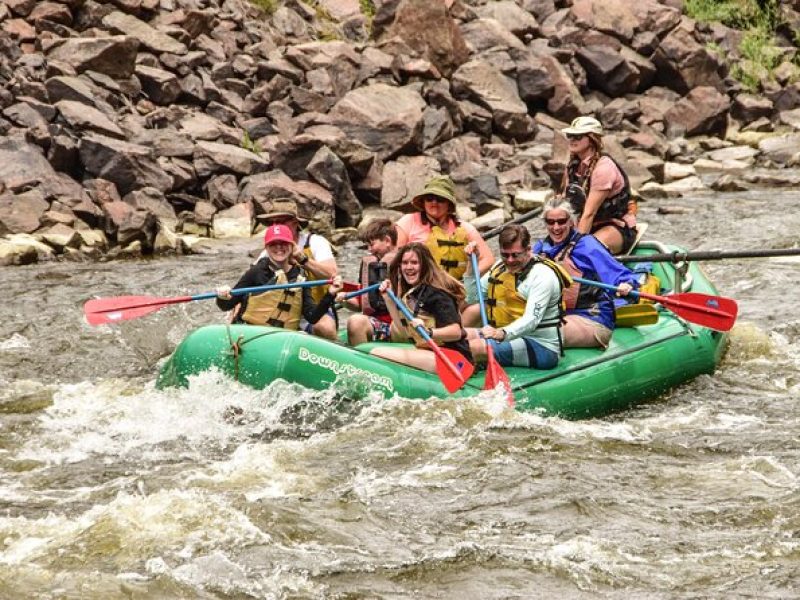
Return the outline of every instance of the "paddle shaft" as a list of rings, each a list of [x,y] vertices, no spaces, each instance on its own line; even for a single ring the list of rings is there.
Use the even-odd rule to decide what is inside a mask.
[[[741,251],[705,251],[685,252],[675,251],[671,253],[664,253],[634,256],[628,255],[614,257],[619,261],[624,263],[641,262],[668,262],[677,263],[687,261],[705,261],[735,259],[780,257],[800,255],[800,247],[790,249],[772,249]]]
[[[380,287],[381,283],[376,283],[361,289],[348,293],[343,297],[346,299],[351,299],[376,290]]]
[[[97,308],[91,312],[99,313],[116,312],[122,310],[151,307],[163,306],[180,303],[217,298],[217,292],[209,292],[190,296],[181,296],[170,298],[155,298],[151,300],[132,304],[121,307]],[[314,281],[298,282],[282,284],[276,284],[234,289],[230,291],[231,296],[238,296],[252,293],[276,290],[298,288],[313,287],[326,284],[330,284],[332,280],[316,280]]]
[[[499,234],[507,225],[524,223],[542,213],[542,207],[537,207],[530,211],[521,215],[510,221],[492,229],[483,235],[484,240],[487,240]]]
[[[458,369],[441,350],[428,333],[423,326],[417,326],[415,329],[428,344],[431,349],[456,378],[463,381],[464,377]],[[404,316],[410,323],[415,317],[402,300],[396,296],[392,289],[386,291],[391,299]]]
[[[478,258],[476,254],[472,252],[471,257],[471,261],[476,283],[477,293],[482,323],[484,327],[488,325],[488,319],[483,291],[482,289],[478,265]]]
[[[692,310],[699,310],[707,314],[722,317],[730,317],[731,315],[727,312],[710,307],[699,307],[691,303],[683,302],[679,299],[656,295],[632,290],[628,295],[637,300],[640,297],[655,301],[667,306],[672,306],[684,308]],[[577,277],[572,277],[573,281],[586,285],[590,285],[611,291],[617,291],[618,287],[613,285]]]

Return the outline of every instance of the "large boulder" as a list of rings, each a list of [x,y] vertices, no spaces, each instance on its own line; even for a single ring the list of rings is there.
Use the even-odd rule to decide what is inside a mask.
[[[252,202],[257,219],[260,214],[266,214],[272,211],[272,204],[274,200],[289,198],[296,202],[301,216],[309,220],[313,230],[324,234],[332,232],[332,226],[335,220],[334,201],[331,192],[318,184],[310,181],[295,181],[282,172],[277,170],[251,176],[242,180],[242,187],[239,198],[239,202]]]
[[[308,173],[313,180],[331,192],[336,208],[336,227],[350,227],[357,226],[361,219],[362,208],[353,191],[350,179],[345,164],[332,150],[323,145],[312,158],[307,167]]]
[[[135,66],[135,61],[139,46],[138,40],[129,36],[111,36],[109,37],[81,38],[70,38],[58,41],[47,48],[46,55],[49,61],[58,61],[68,64],[78,72],[91,70],[120,79],[127,78],[133,73]]]
[[[131,15],[118,11],[114,11],[102,19],[103,26],[113,31],[136,39],[145,47],[158,53],[186,54],[187,50],[185,45],[166,34],[152,27],[145,22]]]
[[[630,93],[634,93],[639,87],[640,81],[640,74],[638,69],[624,58],[620,52],[609,46],[592,45],[579,48],[576,55],[580,63],[586,70],[588,81],[592,88],[601,90],[610,96],[617,97]]]
[[[469,55],[466,45],[457,25],[450,15],[445,0],[401,0],[397,6],[392,24],[379,39],[384,40],[394,37],[399,37],[410,47],[433,63],[444,76],[448,76],[461,64],[467,60]]]
[[[587,29],[594,29],[618,38],[627,43],[632,39],[639,20],[635,17],[630,8],[632,3],[627,0],[574,0],[571,10],[577,24]]]
[[[241,175],[250,175],[268,170],[269,165],[268,160],[260,155],[235,145],[204,141],[198,141],[195,146],[194,155],[194,163],[196,171],[199,177],[206,178],[214,174],[226,172],[231,172]]]
[[[504,75],[485,60],[473,60],[459,67],[452,77],[452,85],[456,94],[470,99],[491,111],[494,125],[498,133],[521,141],[530,138],[535,131],[535,127],[528,114],[527,106],[520,98],[516,82],[511,78]]]
[[[723,81],[718,72],[719,66],[715,57],[708,49],[695,38],[693,28],[687,25],[682,25],[672,30],[661,42],[653,55],[652,59],[658,70],[657,81],[663,85],[680,93],[687,93],[690,89],[700,86],[710,86],[720,91],[725,91]]]
[[[512,0],[498,0],[489,3],[477,9],[478,15],[482,17],[492,19],[501,24],[504,28],[512,33],[516,36],[522,38],[527,35],[535,35],[539,33],[539,26],[535,17]]]
[[[386,163],[383,170],[383,185],[381,191],[381,208],[406,211],[411,210],[411,199],[422,190],[427,180],[441,172],[439,162],[434,158],[426,156],[400,156],[397,160]]]
[[[55,176],[55,172],[39,148],[20,139],[7,138],[0,140],[0,182],[6,189],[22,191],[27,188],[35,187],[45,180]]]
[[[8,191],[0,194],[0,235],[19,233],[31,233],[37,230],[40,226],[41,219],[49,207],[49,203],[44,200],[41,193],[36,190],[32,190],[18,194],[14,194]]]
[[[152,149],[141,145],[123,141],[92,133],[84,136],[81,140],[79,149],[81,161],[87,172],[97,177],[113,182],[122,194],[144,187],[153,187],[167,192],[173,187],[173,178],[160,167],[154,157]]]
[[[730,101],[727,96],[722,94],[712,87],[702,86],[694,89],[671,108],[665,115],[668,133],[673,136],[690,136],[702,134],[712,134],[724,137],[727,126],[727,115],[730,108]]]
[[[390,158],[402,152],[408,152],[421,147],[421,135],[424,124],[423,114],[426,104],[420,94],[411,87],[396,87],[379,83],[351,90],[331,109],[330,114],[332,122],[349,136],[359,141],[383,160]]]

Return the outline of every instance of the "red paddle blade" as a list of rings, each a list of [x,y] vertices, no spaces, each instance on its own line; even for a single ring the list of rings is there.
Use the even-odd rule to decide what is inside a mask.
[[[361,285],[358,283],[353,282],[343,281],[343,291],[346,292],[350,292],[357,291],[361,289]]]
[[[474,367],[462,354],[455,350],[448,348],[439,348],[441,354],[436,353],[436,367],[437,373],[448,392],[452,393],[463,387],[467,379],[474,373]]]
[[[511,383],[507,374],[500,364],[497,362],[492,345],[487,343],[487,363],[484,390],[494,390],[499,385],[503,386],[509,406],[514,407],[514,399],[511,386]]]
[[[690,322],[719,331],[729,331],[735,323],[738,312],[738,306],[735,300],[724,297],[690,292],[663,297],[659,297],[659,301],[679,316]]]
[[[135,319],[159,310],[165,306],[175,303],[175,299],[165,299],[148,296],[117,296],[119,297],[91,299],[84,304],[84,311],[87,322],[91,325],[113,324],[121,321]]]

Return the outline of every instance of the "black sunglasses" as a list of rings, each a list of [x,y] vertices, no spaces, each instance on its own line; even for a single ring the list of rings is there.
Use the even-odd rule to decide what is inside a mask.
[[[565,225],[569,220],[568,216],[565,218],[553,219],[549,218],[545,218],[544,220],[546,224],[550,226],[558,224],[559,225]]]
[[[574,140],[576,141],[581,139],[586,136],[584,135],[586,134],[566,134],[566,138],[569,140]]]

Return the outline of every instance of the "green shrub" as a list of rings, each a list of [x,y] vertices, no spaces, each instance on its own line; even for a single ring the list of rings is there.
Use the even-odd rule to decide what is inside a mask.
[[[738,49],[741,56],[731,67],[730,73],[748,89],[754,91],[758,89],[761,81],[773,78],[773,70],[778,66],[782,52],[775,44],[773,35],[779,23],[778,8],[778,0],[768,0],[760,2],[753,0],[685,0],[684,9],[688,16],[700,22],[718,22],[735,29],[744,30],[744,35]],[[713,51],[712,44],[706,47]]]
[[[243,135],[240,143],[240,147],[253,153],[260,156],[262,150],[257,140],[252,139],[247,131],[243,131]]]
[[[375,16],[376,8],[373,0],[359,0],[360,10],[362,14],[371,20]]]

